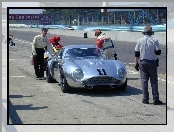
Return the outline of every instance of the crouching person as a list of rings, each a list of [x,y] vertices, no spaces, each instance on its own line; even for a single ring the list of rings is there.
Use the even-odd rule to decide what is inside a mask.
[[[102,51],[103,51],[103,52],[106,56],[107,58],[113,60],[117,60],[117,55],[114,48],[115,48],[113,43],[110,37],[108,36],[104,33],[103,33],[99,30],[95,30],[95,36],[97,37],[97,41],[96,46],[98,48]]]
[[[54,52],[58,52],[63,46],[59,43],[60,39],[60,36],[54,36],[50,38],[49,41],[51,44],[53,48]]]

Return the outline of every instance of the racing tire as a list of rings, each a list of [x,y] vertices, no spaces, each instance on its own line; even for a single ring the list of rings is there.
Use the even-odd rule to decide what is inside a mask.
[[[61,90],[63,93],[68,93],[72,90],[71,89],[67,82],[66,78],[62,75],[61,79],[59,80],[61,80],[60,84]]]
[[[124,84],[118,87],[118,90],[121,91],[125,91],[127,87],[127,77],[126,80]]]
[[[55,81],[55,79],[51,76],[49,67],[47,65],[46,70],[46,81],[49,83],[54,83]]]

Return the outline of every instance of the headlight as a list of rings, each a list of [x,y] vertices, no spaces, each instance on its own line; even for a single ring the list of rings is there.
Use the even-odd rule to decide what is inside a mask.
[[[74,71],[73,74],[74,78],[77,80],[81,80],[82,79],[84,75],[82,71],[83,70],[78,69]]]
[[[127,74],[125,70],[121,68],[118,70],[118,74],[120,78],[124,78],[126,75]]]

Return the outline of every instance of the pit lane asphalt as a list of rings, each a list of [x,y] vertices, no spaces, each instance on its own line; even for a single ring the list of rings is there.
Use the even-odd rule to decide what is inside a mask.
[[[136,43],[129,42],[117,41],[113,41],[116,47],[116,51],[118,56],[119,61],[120,60],[127,65],[130,66],[134,67],[134,50]],[[95,46],[96,40],[97,39],[91,38],[83,38],[83,34],[82,33],[82,37],[78,37],[66,36],[60,35],[61,39],[60,43],[63,45],[76,44],[94,44]],[[10,29],[9,34],[13,34],[15,37],[16,38],[32,42],[35,35],[39,35],[37,34],[39,33],[35,32],[19,31],[15,30],[11,30]],[[162,53],[159,57],[158,55],[159,61],[158,73],[162,74],[166,74],[166,66],[167,68],[166,59],[166,49],[167,51],[166,45],[160,45]],[[46,36],[50,37],[57,34],[49,34]],[[27,52],[30,52],[30,48],[29,51]]]
[[[33,66],[29,65],[30,56],[31,52],[31,44],[21,40],[15,39],[16,47],[9,47],[9,118],[10,116],[9,123],[12,124],[166,124],[166,105],[155,106],[151,104],[145,105],[141,103],[142,98],[142,94],[139,74],[134,74],[128,73],[128,87],[125,92],[121,92],[110,90],[96,90],[76,89],[71,93],[62,93],[57,83],[49,84],[44,80],[35,80],[34,71]],[[166,82],[159,80],[159,87],[160,99],[166,104]],[[152,102],[151,88],[149,88],[150,98],[150,102]],[[128,71],[134,71],[134,68],[128,67]],[[165,78],[165,75],[160,75],[159,78]],[[70,38],[74,40],[78,38]],[[87,41],[83,39],[79,41]],[[63,43],[63,39],[61,42]]]

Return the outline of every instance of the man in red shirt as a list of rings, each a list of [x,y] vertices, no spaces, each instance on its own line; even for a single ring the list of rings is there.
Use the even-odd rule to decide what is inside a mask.
[[[113,43],[110,37],[108,36],[104,33],[103,33],[99,30],[95,30],[95,36],[97,37],[97,41],[96,46],[98,48],[102,51],[103,51],[103,52],[107,57],[108,59],[117,60],[117,55],[114,48],[115,48]]]

